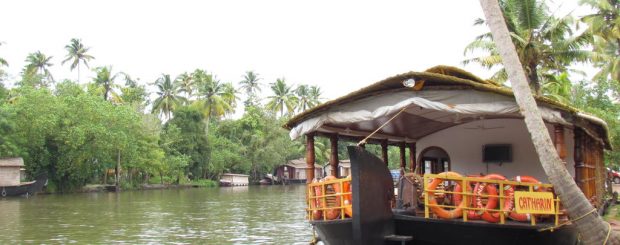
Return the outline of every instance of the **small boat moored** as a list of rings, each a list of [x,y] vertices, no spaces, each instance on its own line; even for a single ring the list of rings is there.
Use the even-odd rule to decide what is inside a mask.
[[[221,187],[222,186],[247,186],[249,183],[249,175],[240,174],[224,173],[226,174],[222,174],[222,175],[219,182]]]
[[[21,182],[24,164],[22,158],[5,158],[0,160],[0,197],[19,196],[23,195],[28,196],[34,195],[42,190],[47,184],[47,175],[43,174],[36,177],[35,181]]]

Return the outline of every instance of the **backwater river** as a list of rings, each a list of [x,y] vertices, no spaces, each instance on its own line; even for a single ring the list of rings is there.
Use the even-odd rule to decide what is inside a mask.
[[[261,186],[128,191],[118,193],[92,193],[53,195],[40,195],[28,198],[8,198],[0,199],[0,244],[193,244],[307,244],[312,236],[310,225],[305,220],[304,185],[288,185],[286,186]]]

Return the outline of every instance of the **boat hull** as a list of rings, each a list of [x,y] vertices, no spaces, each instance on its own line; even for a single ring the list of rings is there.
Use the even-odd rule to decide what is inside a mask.
[[[482,222],[464,222],[460,220],[446,220],[426,219],[422,217],[395,214],[393,219],[395,230],[395,234],[403,236],[410,236],[414,239],[407,244],[426,244],[430,245],[449,244],[496,244],[509,245],[513,244],[517,245],[530,244],[578,244],[577,232],[572,225],[567,225],[553,231],[537,231],[544,226],[530,226],[526,224],[493,224]],[[316,221],[311,222],[315,229],[320,240],[327,244],[358,244],[353,241],[352,230],[352,221],[350,220]]]
[[[37,177],[36,181],[24,183],[14,186],[0,186],[0,197],[22,196],[23,195],[34,195],[42,190],[47,183],[47,176],[44,175]]]

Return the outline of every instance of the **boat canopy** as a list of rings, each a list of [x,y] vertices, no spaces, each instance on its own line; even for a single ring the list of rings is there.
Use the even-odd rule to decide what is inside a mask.
[[[491,81],[481,79],[459,68],[444,66],[437,66],[422,72],[410,72],[394,76],[347,95],[320,105],[304,112],[291,119],[284,127],[290,129],[290,137],[294,139],[309,133],[337,134],[342,137],[361,139],[377,129],[382,128],[369,140],[387,140],[391,143],[402,142],[414,142],[423,137],[438,131],[461,124],[479,120],[505,118],[522,118],[511,89]],[[574,108],[543,96],[535,96],[543,119],[546,123],[559,124],[570,127],[580,127],[588,134],[602,143],[607,149],[611,149],[606,123],[600,119],[583,113]],[[395,118],[383,127],[380,127],[393,117]],[[408,82],[412,87],[405,86]]]

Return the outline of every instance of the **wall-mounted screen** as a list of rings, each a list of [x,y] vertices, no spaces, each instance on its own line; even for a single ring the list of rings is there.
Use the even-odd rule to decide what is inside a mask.
[[[483,150],[483,162],[488,163],[503,163],[512,162],[512,148],[510,144],[487,144],[489,145],[484,145]]]

